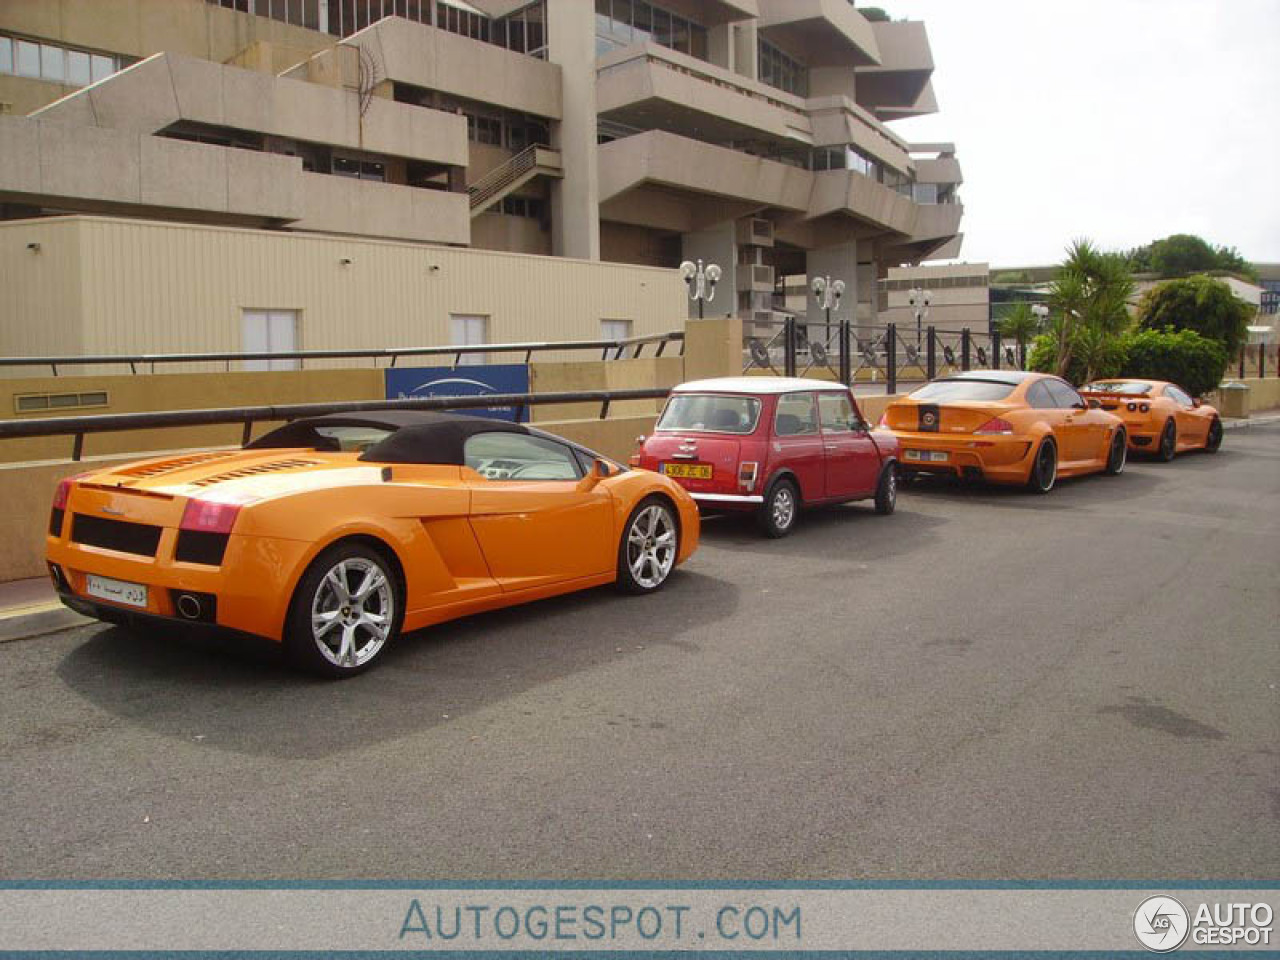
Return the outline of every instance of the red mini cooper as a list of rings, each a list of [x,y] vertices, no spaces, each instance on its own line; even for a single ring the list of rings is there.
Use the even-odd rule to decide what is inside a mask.
[[[745,377],[692,381],[674,388],[651,437],[640,437],[640,450],[631,460],[632,465],[660,472],[679,481],[703,510],[754,511],[766,536],[783,537],[793,528],[800,508],[874,498],[877,513],[892,514],[896,502],[898,441],[891,433],[874,431],[862,417],[848,387],[811,378]]]

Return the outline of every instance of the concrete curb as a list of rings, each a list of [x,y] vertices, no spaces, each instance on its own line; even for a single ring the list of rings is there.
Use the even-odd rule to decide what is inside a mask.
[[[1223,430],[1244,429],[1256,426],[1265,426],[1273,424],[1280,423],[1280,414],[1244,419],[1223,419]]]
[[[25,639],[34,638],[95,622],[89,618],[84,617],[60,604],[54,605],[45,604],[38,607],[18,610],[0,615],[0,644]]]

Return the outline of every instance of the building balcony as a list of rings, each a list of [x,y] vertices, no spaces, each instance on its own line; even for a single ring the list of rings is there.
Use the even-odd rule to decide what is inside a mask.
[[[767,40],[779,42],[783,47],[803,51],[805,61],[811,66],[873,65],[880,62],[877,37],[872,25],[846,0],[759,0],[760,14],[758,29]]]
[[[914,226],[917,206],[909,197],[854,170],[831,170],[813,174],[813,190],[806,214],[810,220],[834,214],[852,217],[879,231],[909,236]]]
[[[601,118],[632,127],[666,130],[694,138],[711,140],[766,139],[807,144],[811,142],[810,123],[804,100],[712,64],[656,44],[639,44],[610,52],[597,61],[597,111]]]
[[[943,204],[914,204],[914,220],[908,232],[911,243],[948,240],[958,233],[963,214],[963,205],[958,203],[945,203]]]
[[[649,131],[598,146],[599,193],[602,219],[685,232],[768,208],[802,212],[807,210],[813,175],[810,171],[662,131]]]
[[[890,119],[936,112],[937,106],[931,84],[934,65],[925,25],[917,20],[872,23],[880,54],[880,63],[857,67],[857,101],[882,119]]]
[[[775,288],[774,268],[770,265],[758,264],[738,264],[735,271],[736,285],[737,292],[763,292],[772,293]]]
[[[851,145],[887,166],[904,173],[912,173],[911,146],[891,131],[872,114],[847,97],[832,97],[809,99],[808,106],[812,122],[814,146],[830,146]]]

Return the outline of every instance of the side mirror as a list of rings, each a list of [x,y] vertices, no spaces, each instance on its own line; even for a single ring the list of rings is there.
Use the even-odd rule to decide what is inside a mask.
[[[1192,403],[1193,408],[1198,408],[1202,406],[1202,400],[1199,398],[1193,398]]]
[[[590,470],[579,482],[577,486],[578,490],[584,492],[590,491],[602,480],[610,476],[611,471],[607,462],[597,457],[594,461]]]
[[[1085,410],[1089,409],[1088,404],[1083,401],[1078,401],[1072,404],[1072,409]]]

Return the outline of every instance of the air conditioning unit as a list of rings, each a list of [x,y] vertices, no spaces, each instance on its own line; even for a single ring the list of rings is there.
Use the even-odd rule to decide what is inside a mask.
[[[764,247],[772,247],[774,243],[774,223],[766,218],[754,218],[739,220],[736,226],[735,237],[737,244]]]

